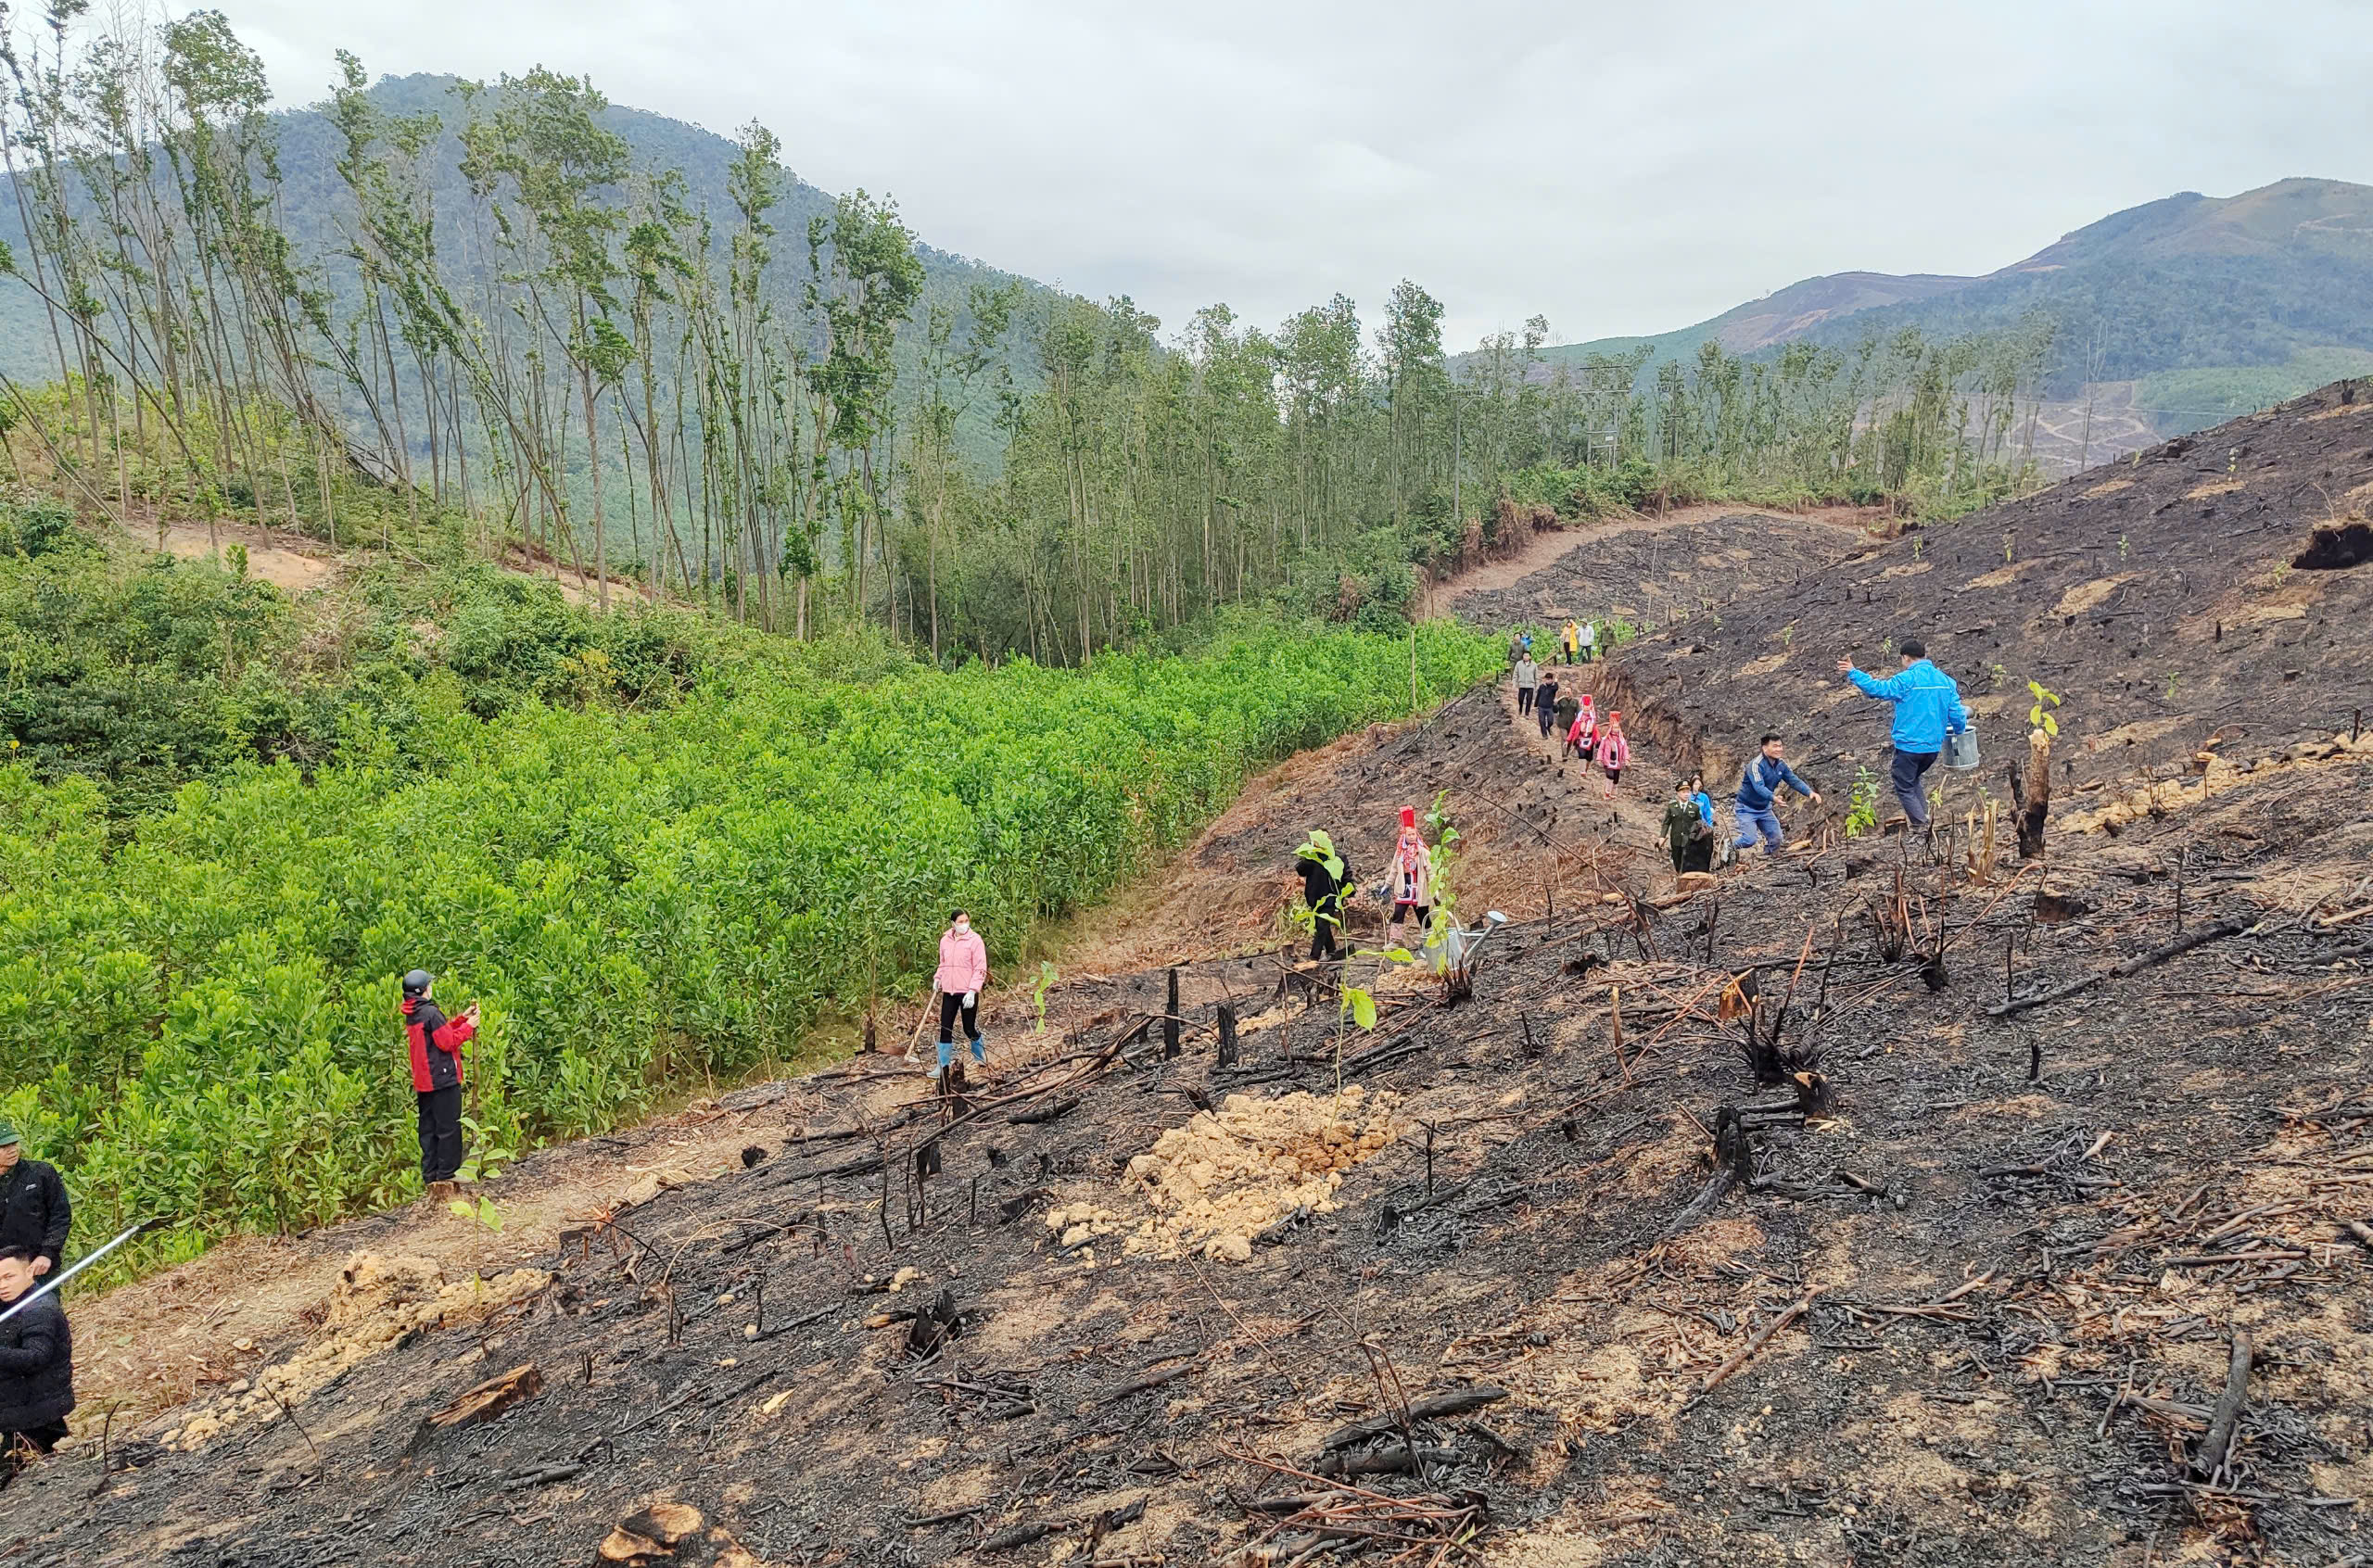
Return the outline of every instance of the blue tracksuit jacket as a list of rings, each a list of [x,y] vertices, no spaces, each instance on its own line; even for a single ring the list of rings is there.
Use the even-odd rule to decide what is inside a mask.
[[[1895,704],[1892,742],[1897,752],[1935,754],[1942,750],[1947,733],[1959,733],[1968,727],[1968,714],[1953,680],[1924,657],[1887,679],[1878,679],[1856,668],[1848,677],[1864,694]]]
[[[1758,752],[1745,766],[1735,800],[1735,809],[1750,813],[1760,813],[1771,807],[1776,790],[1783,784],[1794,789],[1799,795],[1809,796],[1815,791],[1783,761],[1766,758]]]

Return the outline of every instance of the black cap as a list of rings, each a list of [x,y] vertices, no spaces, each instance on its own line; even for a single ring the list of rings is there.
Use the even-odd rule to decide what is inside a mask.
[[[433,976],[425,970],[414,969],[402,977],[402,989],[407,995],[419,995],[427,992],[433,982]]]

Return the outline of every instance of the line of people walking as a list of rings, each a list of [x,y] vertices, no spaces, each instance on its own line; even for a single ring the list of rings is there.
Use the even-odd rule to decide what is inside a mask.
[[[1760,842],[1767,855],[1779,854],[1787,841],[1776,807],[1789,791],[1818,806],[1823,797],[1786,762],[1784,738],[1770,731],[1744,766],[1731,803],[1736,831],[1726,840],[1715,828],[1713,803],[1699,773],[1676,779],[1663,822],[1664,839],[1677,873],[1709,870],[1715,860],[1726,865]],[[1933,818],[1924,779],[1954,738],[1966,733],[1971,718],[1955,682],[1929,659],[1923,640],[1908,637],[1899,647],[1900,667],[1892,677],[1872,676],[1844,658],[1835,666],[1864,695],[1892,705],[1890,787],[1911,830],[1927,831]],[[1558,734],[1560,767],[1577,756],[1604,772],[1605,798],[1612,799],[1631,753],[1618,712],[1598,717],[1592,694],[1572,689],[1555,669],[1534,662],[1529,633],[1521,633],[1511,647],[1519,718],[1531,717],[1543,740]],[[1570,621],[1559,635],[1561,652],[1588,659],[1595,630]]]

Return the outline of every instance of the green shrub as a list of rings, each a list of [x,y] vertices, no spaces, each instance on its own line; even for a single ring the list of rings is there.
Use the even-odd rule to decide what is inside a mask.
[[[485,1004],[469,1115],[503,1148],[599,1128],[670,1090],[790,1056],[826,1005],[926,984],[947,909],[969,906],[1003,966],[1036,917],[1076,909],[1180,845],[1232,797],[1249,770],[1409,707],[1411,633],[1304,632],[1241,618],[1192,658],[1103,654],[1085,672],[973,664],[949,674],[884,661],[860,640],[723,664],[668,706],[553,706],[539,693],[561,661],[609,651],[526,601],[471,628],[468,660],[415,675],[389,666],[376,709],[348,703],[330,759],[307,771],[244,759],[189,784],[112,842],[107,798],[91,780],[0,765],[0,1109],[66,1171],[94,1237],[151,1214],[173,1222],[135,1261],[153,1265],[225,1231],[304,1226],[407,1195],[417,1170],[395,976],[416,965],[439,972],[449,1002]],[[1500,642],[1430,624],[1415,632],[1424,699],[1432,702],[1498,667]],[[500,686],[514,699],[491,721],[475,717],[479,694]],[[868,661],[891,673],[855,682],[835,672]]]

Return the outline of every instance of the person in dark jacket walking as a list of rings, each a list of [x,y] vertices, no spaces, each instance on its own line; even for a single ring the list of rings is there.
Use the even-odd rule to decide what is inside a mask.
[[[1534,697],[1533,709],[1542,738],[1546,740],[1555,722],[1555,711],[1560,698],[1560,683],[1553,668],[1543,668],[1541,673],[1541,681]]]
[[[20,1134],[12,1124],[0,1119],[0,1249],[20,1247],[29,1254],[36,1279],[59,1267],[70,1228],[71,1208],[66,1190],[55,1168],[44,1162],[23,1157]]]
[[[1673,796],[1662,816],[1662,832],[1676,876],[1694,870],[1704,871],[1709,869],[1712,831],[1699,813],[1688,778],[1675,780]]]
[[[434,978],[427,971],[416,969],[403,976],[401,1010],[409,1045],[412,1081],[418,1104],[418,1128],[423,1178],[431,1196],[450,1196],[463,1155],[461,1117],[464,1074],[463,1047],[475,1038],[479,1009],[475,1003],[459,1018],[450,1019],[432,999]]]
[[[1570,689],[1562,689],[1554,705],[1555,727],[1560,742],[1560,764],[1561,767],[1573,743],[1573,729],[1581,710],[1583,699],[1575,695]]]
[[[4,1486],[32,1454],[48,1454],[68,1433],[65,1417],[74,1410],[71,1331],[54,1290],[29,1304],[0,1324],[0,1486]],[[36,1289],[32,1253],[21,1246],[0,1247],[0,1312],[14,1306]]]
[[[1295,868],[1301,878],[1304,901],[1313,916],[1311,960],[1321,961],[1340,956],[1339,937],[1346,891],[1356,884],[1347,858],[1337,850],[1328,833],[1314,829],[1296,854]]]

